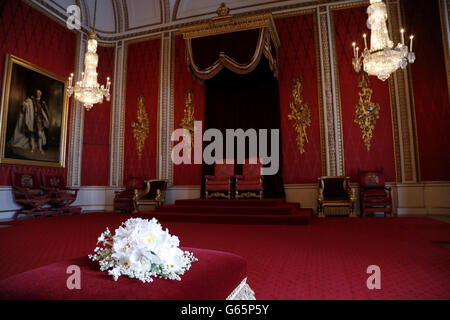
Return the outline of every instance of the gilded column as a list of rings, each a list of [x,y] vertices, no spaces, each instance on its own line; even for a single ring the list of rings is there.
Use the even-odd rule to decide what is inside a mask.
[[[114,81],[111,109],[110,142],[110,177],[109,179],[111,187],[120,187],[123,183],[123,158],[124,146],[123,142],[124,132],[124,115],[125,109],[124,96],[126,73],[126,65],[125,61],[126,57],[124,40],[116,43],[115,52],[115,60],[113,81]]]
[[[174,37],[172,32],[165,32],[161,38],[160,71],[159,100],[159,106],[158,151],[158,174],[160,179],[165,179],[169,180],[169,184],[172,184],[172,165],[170,157],[171,148],[170,137],[173,126],[173,82],[173,60],[174,50],[173,52]]]
[[[84,108],[82,104],[72,99],[72,105],[70,117],[70,130],[69,151],[67,159],[67,185],[73,187],[81,187],[81,175],[83,136],[84,126]],[[84,64],[84,55],[80,53],[85,52],[87,40],[86,35],[79,33],[77,39],[77,59],[74,74],[75,79],[80,79]]]
[[[334,42],[333,35],[331,11],[328,6],[320,6],[317,12],[317,16],[320,56],[321,65],[320,68],[322,95],[322,105],[323,115],[326,157],[326,175],[334,176],[344,174],[343,149],[341,121],[339,89],[337,68],[335,64]]]
[[[397,182],[408,183],[413,183],[419,181],[417,154],[415,118],[409,71],[409,67],[393,73],[390,79],[391,110],[392,115],[394,142],[394,149],[396,165]],[[403,26],[400,0],[387,0],[388,16],[388,24],[389,32],[394,43],[399,43],[401,39],[399,31]]]

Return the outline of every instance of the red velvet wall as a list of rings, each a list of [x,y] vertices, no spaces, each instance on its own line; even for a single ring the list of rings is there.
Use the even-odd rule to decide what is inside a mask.
[[[144,176],[147,178],[156,178],[157,172],[158,120],[159,73],[160,45],[160,39],[154,39],[135,43],[128,44],[127,51],[126,97],[125,120],[124,155],[124,183],[128,177],[137,176]],[[139,160],[136,147],[136,142],[134,138],[131,123],[136,121],[137,117],[137,97],[142,94],[145,96],[145,106],[149,121],[149,134],[146,140],[141,160]]]
[[[4,63],[7,53],[11,54],[35,64],[60,76],[67,77],[73,72],[75,64],[76,48],[76,34],[19,0],[2,0],[0,3],[0,82],[3,83]],[[10,185],[10,177],[9,173],[12,166],[0,165],[0,185]],[[20,167],[23,171],[46,172],[63,172],[66,177],[66,169],[57,169],[30,167]],[[70,123],[68,123],[67,129],[69,133]]]
[[[415,35],[413,47],[417,58],[414,64],[410,66],[412,77],[418,145],[421,180],[426,181],[433,181],[450,180],[450,153],[448,149],[450,145],[450,137],[449,133],[450,123],[450,108],[447,81],[438,2],[437,0],[409,0],[404,3],[406,26],[406,33]]]
[[[90,111],[85,111],[84,116],[84,130],[83,141],[82,164],[82,177],[81,181],[83,186],[109,186],[109,155],[111,102],[104,99],[103,103],[95,105]],[[99,46],[97,52],[99,56],[99,64],[97,69],[98,75],[98,83],[106,85],[106,79],[108,76],[112,79],[114,71],[114,67],[115,47],[105,47]],[[110,93],[114,91],[112,84]]]
[[[367,150],[362,137],[362,132],[359,126],[354,122],[355,114],[355,107],[359,100],[358,76],[355,72],[352,65],[353,51],[352,42],[356,41],[360,48],[360,53],[364,46],[362,34],[366,32],[369,37],[370,33],[366,26],[367,16],[366,12],[367,6],[351,8],[333,11],[336,53],[339,77],[342,121],[345,174],[351,177],[353,181],[357,180],[358,168],[364,170],[383,168],[387,181],[396,181],[395,166],[389,88],[388,81],[384,82],[375,77],[370,77],[370,87],[373,91],[372,102],[380,104],[380,118],[376,120],[375,128],[371,142],[370,152]]]
[[[185,105],[184,101],[186,89],[190,88],[193,92],[195,111],[194,116],[197,121],[204,121],[205,86],[201,84],[193,78],[187,67],[185,56],[185,42],[181,36],[177,36],[175,40],[175,59],[174,82],[174,129],[180,128],[181,121],[184,116],[184,111]],[[194,158],[193,151],[191,156],[192,164],[187,164],[173,165],[173,185],[200,185],[202,177],[202,164],[193,164]]]
[[[279,50],[279,86],[281,117],[281,129],[283,164],[283,180],[285,184],[308,183],[316,182],[318,177],[322,175],[319,110],[319,96],[314,25],[314,19],[312,14],[276,19],[276,24],[281,43]],[[291,111],[289,105],[292,100],[292,79],[299,76],[303,77],[303,99],[310,107],[311,126],[306,129],[309,142],[304,145],[305,153],[300,154],[296,140],[297,134],[293,127],[294,121],[287,118]]]

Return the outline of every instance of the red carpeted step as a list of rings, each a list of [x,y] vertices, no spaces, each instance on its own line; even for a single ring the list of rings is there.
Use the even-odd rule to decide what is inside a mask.
[[[239,215],[240,214],[270,214],[274,215],[281,214],[291,214],[295,213],[296,209],[295,205],[286,205],[273,207],[257,206],[245,206],[241,207],[235,206],[218,206],[202,205],[204,206],[196,205],[167,205],[159,206],[155,211],[162,212],[192,213],[203,214],[201,213],[211,214],[218,213]]]
[[[272,207],[286,204],[285,199],[243,199],[237,200],[233,199],[227,200],[229,199],[183,199],[181,200],[176,200],[175,203],[177,205],[198,205],[202,206],[206,205],[211,206],[272,206]]]
[[[161,221],[197,222],[214,223],[248,224],[258,224],[281,225],[307,225],[309,222],[308,214],[287,214],[283,215],[279,214],[273,215],[260,215],[252,214],[248,215],[224,214],[212,213],[214,214],[202,213],[198,214],[194,213],[159,212],[148,212],[146,213],[140,213],[139,216],[143,218],[151,219],[153,217]]]

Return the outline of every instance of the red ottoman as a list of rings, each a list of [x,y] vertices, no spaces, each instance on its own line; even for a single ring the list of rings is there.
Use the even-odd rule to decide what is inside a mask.
[[[181,248],[193,252],[198,261],[192,263],[191,269],[181,276],[181,281],[156,278],[150,283],[143,283],[139,280],[121,276],[117,282],[105,272],[100,272],[98,262],[92,262],[86,257],[69,260],[42,267],[25,272],[0,281],[0,299],[7,300],[94,300],[225,300],[241,284],[246,277],[246,262],[242,257],[229,253],[203,249]],[[81,289],[68,289],[66,283],[71,274],[66,272],[69,265],[76,265],[80,267],[81,273]]]

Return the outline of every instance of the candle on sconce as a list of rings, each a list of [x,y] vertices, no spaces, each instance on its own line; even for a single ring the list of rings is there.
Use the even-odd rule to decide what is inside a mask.
[[[401,41],[402,45],[406,44],[404,42],[404,34],[405,30],[403,28],[400,30],[401,34]]]
[[[367,48],[367,35],[365,34],[363,34],[364,41],[365,47],[366,50]]]
[[[413,50],[413,41],[414,37],[412,34],[410,37],[410,52],[414,51]]]
[[[352,44],[354,53],[354,57],[356,58],[356,44],[354,41]]]
[[[358,60],[359,56],[359,47],[356,47],[356,57]]]
[[[107,89],[109,92],[110,88],[111,82],[109,77],[107,77]]]
[[[72,83],[74,74],[72,72],[69,78],[69,87],[72,87]]]

